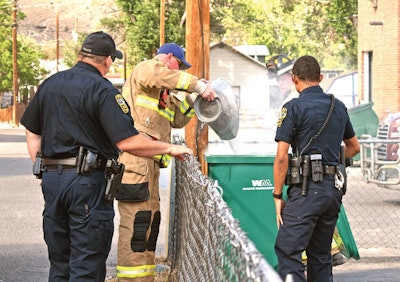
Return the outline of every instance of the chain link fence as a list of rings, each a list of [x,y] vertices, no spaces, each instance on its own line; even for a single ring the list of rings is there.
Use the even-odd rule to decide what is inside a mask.
[[[172,271],[168,281],[227,281],[234,282],[257,281],[281,281],[278,275],[266,261],[241,229],[237,220],[234,219],[229,208],[223,200],[217,187],[213,186],[213,181],[202,174],[197,160],[192,155],[185,160],[176,162],[176,182],[175,193],[171,198],[174,211],[171,215],[172,229],[170,238],[169,257]]]
[[[396,248],[400,250],[398,241],[400,237],[400,189],[388,188],[381,187],[373,183],[367,183],[359,167],[347,168],[348,176],[348,187],[347,192],[343,199],[343,204],[358,248]]]
[[[270,266],[241,229],[237,220],[233,218],[230,209],[223,200],[218,189],[212,180],[201,173],[198,161],[191,155],[186,161],[178,161],[172,174],[176,178],[172,181],[176,186],[171,196],[173,211],[170,218],[169,261],[172,270],[169,281],[281,281],[276,273]],[[383,259],[385,254],[390,254],[400,258],[400,247],[398,243],[400,226],[400,185],[386,185],[379,182],[371,182],[369,178],[371,174],[365,171],[366,165],[359,165],[365,160],[365,156],[361,155],[361,161],[357,161],[354,166],[347,168],[348,179],[347,192],[343,199],[343,203],[353,235],[359,250],[380,250]],[[391,176],[388,183],[393,183],[393,177],[399,177],[386,170],[386,177]],[[361,141],[363,148],[362,155],[369,147]],[[381,167],[372,168],[381,171]]]

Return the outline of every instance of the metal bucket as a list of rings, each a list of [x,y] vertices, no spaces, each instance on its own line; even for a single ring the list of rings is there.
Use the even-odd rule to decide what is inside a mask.
[[[222,140],[230,140],[236,137],[239,126],[239,108],[234,95],[232,87],[223,79],[217,79],[212,82],[211,86],[216,92],[219,98],[211,102],[205,100],[200,96],[197,97],[194,103],[194,107],[198,119],[208,124],[217,134]]]

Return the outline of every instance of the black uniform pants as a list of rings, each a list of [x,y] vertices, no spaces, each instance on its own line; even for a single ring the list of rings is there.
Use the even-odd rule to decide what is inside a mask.
[[[96,170],[89,176],[77,174],[74,169],[62,170],[62,165],[54,170],[49,170],[43,174],[42,187],[45,203],[43,214],[43,224],[44,236],[48,249],[50,264],[49,282],[76,281],[82,282],[87,281],[104,282],[106,273],[106,260],[110,250],[114,227],[113,223],[114,213],[112,201],[103,201],[105,189],[105,171]]]
[[[307,259],[307,281],[324,282],[333,281],[332,270],[331,245],[333,235],[341,205],[342,193],[334,187],[334,175],[325,175],[323,182],[315,183],[310,180],[308,186],[308,192],[307,196],[301,196],[301,185],[294,185],[288,189],[288,200],[282,212],[283,225],[279,229],[276,241],[275,248],[278,259],[278,270],[281,277],[284,281],[288,274],[292,275],[295,282],[302,281],[306,281],[302,259],[302,252],[306,249]]]

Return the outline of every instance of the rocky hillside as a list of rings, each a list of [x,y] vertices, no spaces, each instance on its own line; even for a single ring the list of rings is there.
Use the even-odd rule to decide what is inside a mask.
[[[58,10],[58,28],[60,40],[69,40],[74,39],[76,33],[88,33],[102,29],[100,26],[100,19],[106,17],[112,17],[118,11],[114,0],[54,0],[50,1],[40,0],[18,0],[18,9],[23,12],[26,16],[24,20],[18,23],[18,32],[35,39],[39,43],[44,44],[56,41],[56,17]]]

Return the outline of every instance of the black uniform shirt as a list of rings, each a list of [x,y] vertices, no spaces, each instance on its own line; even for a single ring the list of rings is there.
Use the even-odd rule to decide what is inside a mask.
[[[309,141],[321,127],[329,111],[331,99],[329,95],[325,94],[320,86],[313,86],[305,89],[301,92],[299,97],[293,99],[285,104],[282,109],[278,121],[275,142],[282,141],[290,143],[294,154],[297,150],[299,154]],[[338,156],[342,140],[352,138],[355,134],[354,130],[349,118],[345,105],[339,100],[335,98],[335,106],[331,117],[326,127],[317,139],[315,139],[302,155],[309,155],[314,149],[323,155],[323,163],[329,165],[337,165],[339,161]]]
[[[105,158],[117,158],[119,151],[115,144],[124,139],[139,133],[134,127],[129,108],[119,91],[107,79],[103,78],[96,68],[86,63],[78,62],[73,68],[56,74],[52,76],[43,82],[21,118],[21,122],[29,131],[42,136],[41,150],[44,157],[61,158],[76,156],[81,145],[98,153]]]

